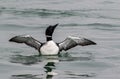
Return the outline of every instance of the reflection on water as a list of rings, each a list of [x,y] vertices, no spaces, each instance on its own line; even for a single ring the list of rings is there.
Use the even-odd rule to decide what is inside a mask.
[[[26,74],[22,74],[24,75],[12,75],[11,79],[44,79],[42,78],[37,77],[38,75]]]
[[[58,55],[52,56],[46,56],[32,55],[28,56],[18,55],[14,55],[10,57],[10,62],[13,63],[18,63],[26,65],[38,64],[36,63],[44,61],[50,62],[54,62],[65,61],[85,61],[92,60],[94,58],[92,54],[92,53],[87,52],[83,52],[83,54],[82,55],[77,57],[78,56],[73,57],[75,56],[72,56],[68,53],[63,53]],[[85,55],[86,56],[83,55],[84,53]]]
[[[37,57],[40,57],[36,55],[30,56],[17,55],[15,55],[11,57],[11,61],[9,62],[16,63],[20,63],[26,65],[37,64],[35,63],[42,61],[38,59],[40,58]]]
[[[53,62],[48,62],[44,67],[44,69],[47,69],[45,70],[46,74],[46,79],[52,79],[54,75],[56,75],[58,74],[52,71],[55,69],[55,63]],[[12,74],[11,79],[43,79],[43,76],[44,74],[35,75],[31,74],[21,74],[19,75],[13,75]]]
[[[59,74],[60,73],[55,72],[56,68],[56,65],[55,64],[59,62],[66,61],[74,61],[81,60],[88,61],[92,59],[91,56],[81,57],[73,57],[69,54],[67,53],[63,53],[65,54],[62,54],[54,56],[45,56],[33,55],[29,56],[17,55],[11,56],[10,61],[12,63],[17,63],[29,66],[30,65],[39,64],[41,62],[46,62],[46,64],[42,67],[46,70],[45,71],[44,70],[45,74],[27,74],[29,73],[23,74],[13,75],[12,74],[11,79],[44,79],[44,76],[46,76],[45,79],[51,79],[55,76]],[[92,74],[75,74],[71,72],[66,72],[66,75],[73,76],[70,78],[75,77],[91,77],[94,75]]]
[[[27,56],[17,55],[12,57],[11,58],[11,62],[14,63],[20,63],[26,65],[36,64],[37,62],[41,62],[42,60],[47,62],[47,63],[43,68],[45,69],[46,75],[46,79],[52,79],[53,76],[58,74],[52,71],[55,69],[55,63],[58,62],[59,62],[58,56],[37,56],[35,55],[31,56]],[[44,79],[42,77],[43,75],[42,74],[40,75],[26,74],[21,74],[17,75],[13,75],[12,74],[11,79]]]
[[[55,63],[53,62],[48,62],[45,66],[44,68],[47,70],[45,71],[47,75],[46,78],[47,79],[52,79],[53,76],[58,74],[52,71],[55,69]]]

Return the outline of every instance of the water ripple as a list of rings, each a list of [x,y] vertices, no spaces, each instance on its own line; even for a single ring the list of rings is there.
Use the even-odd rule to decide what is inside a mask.
[[[54,16],[59,17],[57,16],[62,17],[67,17],[65,16],[69,17],[67,16],[72,16],[75,14],[73,12],[68,10],[69,11],[65,10],[66,11],[62,10],[56,10],[42,9],[20,9],[22,10],[13,8],[8,8],[2,7],[1,9],[0,7],[0,12],[3,13],[8,13],[16,15],[21,15],[25,17],[26,16],[30,16],[28,17],[32,16],[30,15],[35,16],[48,17],[52,16],[53,17]]]
[[[82,74],[78,73],[80,74],[76,73],[73,73],[69,71],[66,71],[66,74],[70,76],[67,78],[81,78],[79,77],[83,78],[94,77],[97,75],[94,73],[80,73]]]
[[[26,74],[22,74],[20,75],[13,75],[12,74],[11,79],[43,79],[43,78],[39,76],[42,76],[42,74],[40,75]]]
[[[37,64],[39,62],[45,61],[52,62],[56,62],[63,61],[61,62],[67,61],[71,61],[69,62],[74,61],[89,61],[93,59],[93,57],[91,56],[85,56],[73,57],[69,54],[67,53],[63,53],[65,54],[61,54],[58,56],[44,56],[34,55],[28,56],[18,55],[14,55],[10,57],[10,62],[13,63],[17,63],[27,65]]]
[[[74,23],[71,23],[67,24],[61,24],[61,26],[94,26],[107,27],[119,27],[119,25],[112,24],[102,23],[92,23],[80,24]]]

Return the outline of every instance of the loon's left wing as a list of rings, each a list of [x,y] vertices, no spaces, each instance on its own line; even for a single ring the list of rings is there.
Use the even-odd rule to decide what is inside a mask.
[[[60,51],[65,50],[65,51],[78,45],[83,46],[91,45],[95,45],[96,43],[92,41],[85,38],[75,37],[70,36],[68,37],[62,42],[58,44],[58,45],[60,49]]]
[[[12,42],[20,43],[24,43],[29,46],[33,47],[38,50],[39,50],[40,46],[41,48],[41,43],[29,35],[18,35],[20,36],[16,36],[10,39],[9,41]]]

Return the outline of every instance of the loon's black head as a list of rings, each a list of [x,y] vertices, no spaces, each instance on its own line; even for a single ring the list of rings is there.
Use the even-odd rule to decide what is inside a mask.
[[[54,29],[59,25],[58,24],[52,25],[54,26],[50,25],[49,28],[48,26],[45,32],[46,37],[47,41],[53,40],[52,39],[52,35],[54,31]]]

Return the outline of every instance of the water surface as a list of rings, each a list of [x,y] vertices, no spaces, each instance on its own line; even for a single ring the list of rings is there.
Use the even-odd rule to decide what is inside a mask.
[[[118,0],[91,0],[93,1],[87,0],[57,0],[53,1],[47,0],[0,0],[0,77],[3,79],[119,79],[120,69],[120,33],[120,12],[119,5],[120,1]],[[44,32],[46,28],[50,25],[53,25],[57,23],[59,23],[59,25],[56,29],[53,36],[54,41],[59,42],[63,41],[66,37],[70,35],[84,37],[92,40],[96,42],[97,44],[96,46],[76,47],[66,52],[65,51],[61,52],[61,55],[57,56],[39,56],[37,51],[32,48],[22,44],[11,43],[7,41],[12,37],[16,35],[28,34],[41,41],[41,42],[45,42],[45,37]]]

